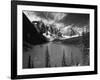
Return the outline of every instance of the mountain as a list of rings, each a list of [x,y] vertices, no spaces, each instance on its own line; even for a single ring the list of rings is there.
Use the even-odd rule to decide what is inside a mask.
[[[46,38],[40,33],[38,32],[36,27],[34,27],[36,26],[32,24],[24,13],[23,14],[23,42],[26,42],[34,45],[39,44],[45,43],[46,42]]]

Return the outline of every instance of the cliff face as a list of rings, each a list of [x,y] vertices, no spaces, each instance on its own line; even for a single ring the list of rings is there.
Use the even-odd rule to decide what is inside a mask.
[[[37,27],[31,23],[24,13],[23,14],[23,41],[27,42],[34,45],[39,44],[46,42],[46,40],[44,36],[40,33],[39,33],[35,27]]]

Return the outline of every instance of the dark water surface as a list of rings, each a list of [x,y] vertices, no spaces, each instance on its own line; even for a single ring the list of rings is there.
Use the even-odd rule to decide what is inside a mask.
[[[89,65],[89,50],[84,48],[83,45],[79,46],[81,45],[71,44],[63,44],[60,42],[48,42],[50,43],[43,44],[32,46],[32,48],[27,51],[24,51],[23,54],[23,68],[38,68],[51,67],[55,67],[70,66],[84,66]]]

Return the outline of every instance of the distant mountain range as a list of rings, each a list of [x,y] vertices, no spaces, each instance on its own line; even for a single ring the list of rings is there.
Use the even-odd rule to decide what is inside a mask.
[[[83,31],[81,34],[82,34],[81,36],[77,30],[76,32],[77,28],[76,28],[71,25],[70,24],[68,28],[68,26],[63,28],[58,28],[53,25],[47,25],[42,21],[34,21],[30,22],[30,21],[24,13],[23,14],[23,39],[24,41],[34,45],[44,43],[50,41],[57,40],[58,39],[63,40],[68,39],[74,37],[82,36],[83,35]]]

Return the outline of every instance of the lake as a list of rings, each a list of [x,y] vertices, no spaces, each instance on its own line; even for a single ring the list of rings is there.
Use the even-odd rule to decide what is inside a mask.
[[[23,51],[23,68],[38,68],[53,67],[60,67],[67,66],[65,67],[74,66],[85,66],[89,65],[89,49],[85,48],[82,44],[64,44],[60,41],[56,41],[58,42],[50,42],[43,44],[38,45],[34,45],[27,51]]]

